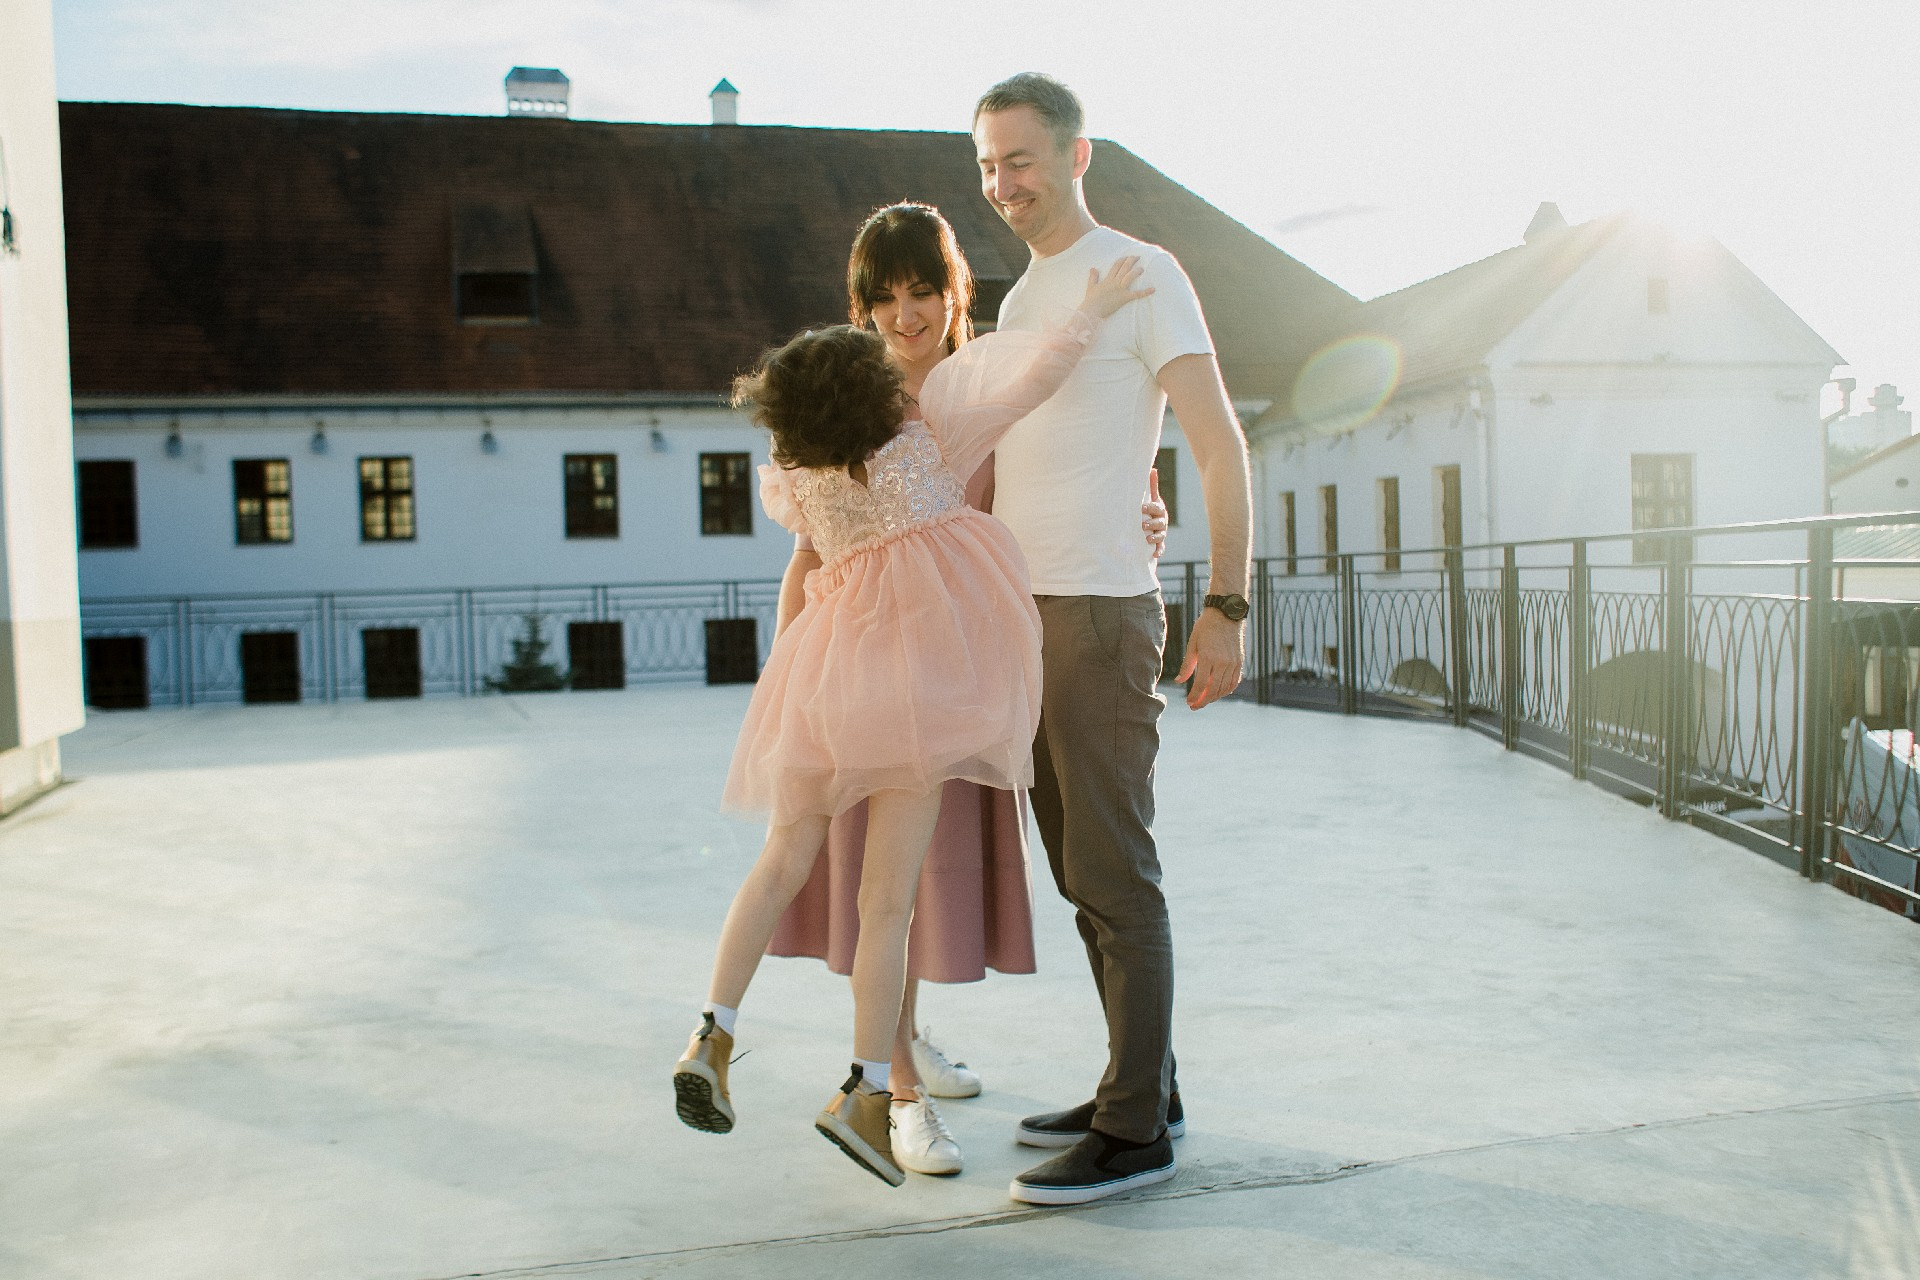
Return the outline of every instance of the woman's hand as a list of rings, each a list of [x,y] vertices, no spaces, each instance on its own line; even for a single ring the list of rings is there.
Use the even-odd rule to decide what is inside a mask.
[[[1151,547],[1153,559],[1158,560],[1164,554],[1169,520],[1169,512],[1159,492],[1157,467],[1149,470],[1149,495],[1142,505],[1143,520],[1142,528]]]
[[[1090,269],[1087,291],[1080,310],[1099,319],[1107,318],[1129,303],[1150,296],[1155,290],[1151,287],[1136,290],[1131,287],[1142,275],[1138,256],[1127,256],[1116,261],[1103,278],[1097,269]]]

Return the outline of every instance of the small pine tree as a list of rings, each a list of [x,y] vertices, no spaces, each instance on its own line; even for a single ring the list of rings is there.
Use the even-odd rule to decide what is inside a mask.
[[[545,638],[543,617],[536,612],[523,615],[524,630],[520,638],[511,641],[512,659],[504,664],[498,677],[490,677],[485,681],[489,690],[500,692],[541,692],[565,689],[570,684],[570,675],[544,659],[550,642]]]

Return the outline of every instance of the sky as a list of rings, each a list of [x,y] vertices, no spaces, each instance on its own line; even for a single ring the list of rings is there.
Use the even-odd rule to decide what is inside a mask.
[[[724,76],[739,88],[741,124],[964,131],[978,93],[1014,70],[1044,70],[1070,83],[1087,103],[1089,133],[1115,140],[1352,293],[1370,298],[1517,244],[1538,203],[1553,199],[1572,222],[1628,209],[1721,241],[1848,359],[1862,399],[1876,383],[1896,382],[1920,410],[1920,9],[1915,0],[1528,0],[1378,0],[1368,3],[956,0],[937,5],[835,0],[53,0],[58,84],[62,98],[499,115],[511,65],[558,66],[571,77],[576,118],[706,124],[709,90]]]

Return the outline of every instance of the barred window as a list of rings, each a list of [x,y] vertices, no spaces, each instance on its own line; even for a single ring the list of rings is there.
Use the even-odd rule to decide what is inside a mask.
[[[1693,456],[1689,454],[1632,454],[1631,458],[1632,528],[1636,530],[1691,527],[1694,523],[1693,480]],[[1664,560],[1665,550],[1662,539],[1635,539],[1633,546],[1633,558],[1636,564]]]
[[[360,481],[361,527],[363,541],[413,540],[416,536],[413,463],[411,457],[364,457],[359,459]]]
[[[237,543],[243,545],[291,543],[293,534],[290,462],[283,459],[237,459],[232,462]]]
[[[750,454],[744,453],[701,453],[699,461],[701,531],[703,535],[752,535],[750,478],[752,471]]]
[[[78,462],[78,513],[79,545],[81,549],[128,548],[138,546],[135,465],[132,460],[88,460]]]
[[[617,459],[615,455],[587,455],[569,454],[564,459],[565,496],[565,533],[567,538],[617,538],[619,534]]]

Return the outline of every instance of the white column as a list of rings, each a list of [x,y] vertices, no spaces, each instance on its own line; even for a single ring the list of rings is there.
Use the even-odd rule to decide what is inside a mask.
[[[59,138],[49,0],[8,0],[0,9],[0,146],[5,147],[6,197],[16,237],[12,252],[0,247],[0,813],[9,812],[60,781],[59,739],[84,721],[80,653],[72,442]]]

